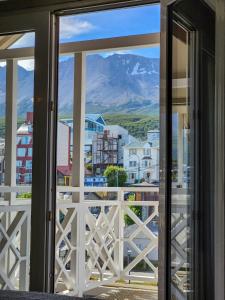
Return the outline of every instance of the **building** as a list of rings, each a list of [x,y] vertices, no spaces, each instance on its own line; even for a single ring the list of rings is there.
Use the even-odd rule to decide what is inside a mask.
[[[103,175],[106,168],[110,165],[119,165],[119,141],[121,138],[121,136],[115,136],[111,134],[109,130],[106,130],[102,133],[100,133],[96,134],[93,140],[93,155],[92,153],[93,158],[92,162],[93,166],[93,173],[96,175]]]
[[[128,144],[132,142],[136,142],[137,140],[136,138],[129,134],[128,130],[119,125],[108,125],[104,127],[106,128],[105,129],[110,132],[111,135],[118,138],[118,164],[123,166],[124,160],[123,154],[124,155],[123,151],[123,147]]]
[[[127,173],[128,177],[128,183],[131,184],[138,182],[145,181],[150,183],[153,182],[159,182],[159,147],[151,147],[150,143],[147,141],[142,142],[138,141],[139,142],[132,142],[128,144],[123,147],[124,151],[124,167]]]
[[[92,159],[92,143],[93,139],[97,132],[98,133],[103,133],[105,126],[105,122],[101,114],[86,114],[85,117],[85,144],[84,148],[85,154],[85,163],[90,163]],[[71,119],[61,119],[61,123],[62,122],[68,125],[71,129],[71,135],[70,140],[71,146],[70,150],[71,152],[71,156],[72,158],[73,141],[73,120]]]
[[[147,133],[147,140],[153,148],[154,147],[159,147],[160,141],[160,131],[158,130],[149,130]]]
[[[16,169],[16,178],[17,184],[23,184],[27,185],[32,183],[32,162],[33,140],[33,113],[28,111],[25,122],[18,128],[17,133],[17,146]],[[71,175],[71,170],[70,145],[70,132],[71,130],[69,126],[63,122],[59,121],[57,131],[57,176],[58,184],[68,184],[68,179]]]
[[[16,173],[16,178],[17,184],[31,184],[32,182],[32,163],[33,141],[33,113],[29,112],[28,112],[26,116],[26,119],[24,123],[18,128],[17,133],[17,140]]]

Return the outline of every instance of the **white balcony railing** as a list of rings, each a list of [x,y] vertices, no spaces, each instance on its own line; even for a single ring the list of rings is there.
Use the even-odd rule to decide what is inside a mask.
[[[71,195],[68,195],[68,188],[60,187],[59,190],[57,205],[56,260],[56,273],[55,282],[57,291],[73,291],[74,294],[81,294],[100,285],[112,283],[119,280],[153,281],[157,283],[158,277],[157,261],[158,259],[158,232],[157,228],[158,216],[158,201],[141,201],[142,193],[158,193],[158,189],[151,190],[140,188],[84,188],[84,192],[86,193],[89,200],[85,200],[81,203],[72,203],[72,192],[76,192],[76,188],[70,188]],[[126,201],[125,199],[128,193],[135,193],[136,197],[139,193],[139,201]],[[106,200],[95,200],[96,194]],[[135,207],[139,209],[140,214],[135,213]]]
[[[55,291],[81,295],[89,290],[102,285],[113,283],[119,280],[132,280],[140,282],[157,283],[158,279],[158,188],[145,188],[141,187],[123,188],[83,188],[82,192],[79,188],[66,187],[58,187],[57,200],[56,242],[55,277]],[[31,200],[14,198],[14,201],[6,201],[5,197],[0,198],[0,289],[16,289],[27,290],[29,286],[30,235]],[[188,271],[189,266],[187,257],[191,251],[188,245],[190,237],[189,220],[187,213],[187,199],[180,195],[173,198],[178,201],[172,209],[172,224],[171,233],[172,237],[171,246],[173,287],[177,289],[182,296],[189,287]],[[2,187],[6,195],[29,191],[29,187]],[[86,198],[77,203],[79,192]],[[131,194],[135,194],[135,199],[129,200]]]

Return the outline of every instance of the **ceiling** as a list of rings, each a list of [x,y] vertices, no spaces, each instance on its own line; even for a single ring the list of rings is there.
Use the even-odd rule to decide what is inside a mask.
[[[22,35],[23,34],[12,34],[14,35],[0,36],[0,50],[7,49],[9,47],[19,39]]]

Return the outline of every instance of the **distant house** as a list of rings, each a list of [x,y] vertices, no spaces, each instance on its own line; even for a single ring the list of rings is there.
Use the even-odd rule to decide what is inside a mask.
[[[150,183],[159,181],[159,147],[151,147],[151,144],[147,141],[142,142],[137,140],[136,142],[132,142],[128,144],[123,147],[124,151],[124,167],[127,173],[128,177],[128,183],[131,184],[138,182],[145,181]]]

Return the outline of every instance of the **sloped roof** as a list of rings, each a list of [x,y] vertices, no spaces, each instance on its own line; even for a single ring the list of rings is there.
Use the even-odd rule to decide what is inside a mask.
[[[22,124],[19,128],[18,127],[17,134],[28,134],[32,132],[33,130],[32,126],[31,124],[27,124],[26,123]]]
[[[64,176],[71,176],[72,172],[72,170],[71,166],[57,166],[57,171],[63,175]]]
[[[105,122],[101,114],[87,114],[86,113],[85,118],[91,121],[99,123],[103,125],[105,125]]]
[[[140,142],[142,141],[139,141],[135,142],[131,142],[123,147],[128,148],[143,148],[147,145],[150,149],[150,145],[148,141]]]
[[[85,114],[85,120],[88,120],[95,123],[102,124],[104,126],[106,125],[104,120],[101,114]],[[62,119],[59,121],[66,123],[71,127],[73,127],[73,119],[71,118],[67,118],[69,119]]]

